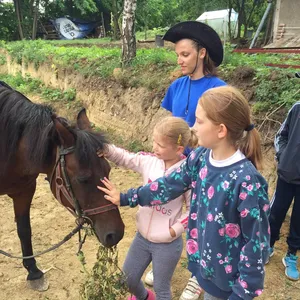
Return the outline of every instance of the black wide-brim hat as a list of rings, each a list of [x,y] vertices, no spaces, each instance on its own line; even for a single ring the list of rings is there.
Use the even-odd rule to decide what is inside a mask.
[[[175,25],[168,30],[163,37],[163,40],[169,41],[175,43],[182,39],[190,39],[196,42],[207,50],[211,59],[213,60],[216,66],[218,66],[222,63],[223,57],[223,46],[220,38],[216,31],[206,24],[196,21],[184,21],[186,22],[181,22]]]

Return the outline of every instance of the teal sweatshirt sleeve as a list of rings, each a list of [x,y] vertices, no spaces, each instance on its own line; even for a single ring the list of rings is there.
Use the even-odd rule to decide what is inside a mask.
[[[246,300],[249,300],[260,295],[263,290],[265,273],[264,266],[268,256],[268,252],[270,233],[268,218],[269,213],[268,187],[266,182],[261,176],[257,176],[250,185],[242,187],[240,191],[240,196],[244,195],[243,200],[246,196],[246,199],[242,201],[238,208],[240,214],[241,226],[241,231],[245,240],[245,244],[240,253],[240,260],[238,264],[239,276],[236,282],[232,287],[233,293]],[[229,299],[235,299],[233,294]]]
[[[121,206],[130,205],[128,206],[134,207],[138,205],[145,206],[152,206],[157,205],[164,204],[180,196],[190,188],[194,178],[196,178],[197,170],[197,163],[199,154],[204,150],[198,149],[198,153],[192,151],[186,160],[180,167],[167,176],[158,179],[144,186],[140,187],[136,189],[129,189],[126,194],[121,194]]]

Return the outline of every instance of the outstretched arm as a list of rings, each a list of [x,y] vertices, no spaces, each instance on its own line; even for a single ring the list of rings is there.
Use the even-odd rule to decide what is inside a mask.
[[[97,153],[100,157],[104,155],[108,160],[115,163],[119,166],[127,168],[140,173],[143,173],[144,168],[147,167],[147,162],[151,161],[154,157],[151,153],[137,152],[139,153],[133,153],[121,148],[115,146],[115,145],[110,144],[106,146],[106,150],[105,153]]]
[[[176,198],[188,190],[190,186],[192,179],[192,174],[186,160],[179,168],[170,174],[146,185],[138,188],[139,189],[132,189],[128,190],[126,194],[120,194],[115,187],[109,180],[105,178],[102,182],[106,188],[98,186],[98,190],[99,189],[107,194],[106,199],[110,201],[116,205],[126,206],[127,205],[134,207],[138,205],[144,206],[151,205],[164,204],[171,200]]]

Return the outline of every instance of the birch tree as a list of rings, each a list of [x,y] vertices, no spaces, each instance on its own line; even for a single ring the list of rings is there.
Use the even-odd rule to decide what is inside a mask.
[[[136,4],[136,0],[124,0],[123,18],[122,23],[122,66],[124,67],[128,65],[133,59],[136,55],[136,49],[135,26],[135,16]]]

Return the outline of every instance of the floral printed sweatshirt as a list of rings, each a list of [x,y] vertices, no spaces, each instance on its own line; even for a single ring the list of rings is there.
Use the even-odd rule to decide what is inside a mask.
[[[191,194],[189,190],[187,192],[180,196],[170,203],[161,204],[151,207],[140,207],[136,215],[136,222],[139,233],[146,239],[155,243],[169,243],[181,236],[187,229]],[[144,184],[151,182],[158,178],[170,173],[174,170],[178,169],[184,160],[185,156],[179,162],[175,164],[167,170],[165,170],[165,164],[163,160],[156,157],[154,154],[141,152],[137,153],[132,153],[112,145],[108,145],[108,153],[105,154],[106,158],[120,166],[136,171],[142,175]],[[172,237],[169,230],[170,226],[174,229],[176,236]],[[182,209],[185,204],[186,208],[186,212],[183,213]]]
[[[209,163],[209,150],[201,147],[191,153],[181,167],[168,175],[137,189],[131,189],[125,194],[121,194],[121,205],[135,206],[138,204],[143,206],[166,203],[170,200],[175,198],[191,188],[192,196],[188,226],[187,241],[186,247],[189,261],[189,270],[195,275],[201,287],[209,293],[216,297],[233,300],[238,299],[252,299],[262,293],[264,284],[264,265],[268,256],[269,238],[270,231],[268,222],[269,204],[266,181],[258,172],[251,162],[246,158],[226,167],[215,167]]]

